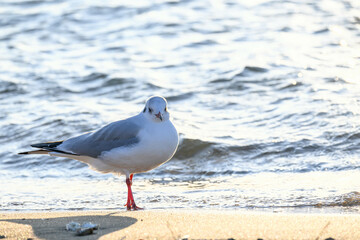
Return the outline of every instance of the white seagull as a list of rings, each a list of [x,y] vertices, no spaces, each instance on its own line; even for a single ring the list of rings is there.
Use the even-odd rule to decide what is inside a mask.
[[[103,127],[96,131],[86,133],[63,141],[41,143],[30,145],[39,149],[33,151],[18,153],[21,154],[47,154],[51,156],[65,157],[78,160],[87,164],[94,170],[103,173],[113,173],[117,175],[125,175],[128,189],[127,210],[137,210],[142,208],[137,207],[134,200],[131,188],[133,176],[136,173],[146,172],[157,167],[171,159],[175,153],[179,142],[177,130],[169,119],[170,115],[167,109],[167,102],[165,98],[158,96],[153,96],[148,99],[142,112],[132,117],[111,123]]]

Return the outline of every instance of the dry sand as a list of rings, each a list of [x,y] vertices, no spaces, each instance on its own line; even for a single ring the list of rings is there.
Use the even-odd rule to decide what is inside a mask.
[[[360,215],[352,214],[299,214],[265,213],[242,211],[182,210],[145,210],[136,212],[116,211],[81,211],[59,212],[0,212],[0,238],[11,239],[130,239],[253,239],[298,239],[360,239]],[[65,231],[65,225],[72,221],[81,223],[89,221],[100,225],[100,229],[95,234],[81,237],[76,236],[73,232]]]

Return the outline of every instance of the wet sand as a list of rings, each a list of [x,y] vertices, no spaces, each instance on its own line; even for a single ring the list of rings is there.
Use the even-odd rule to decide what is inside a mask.
[[[115,211],[80,211],[58,212],[0,212],[0,238],[9,239],[104,239],[226,239],[330,239],[360,239],[360,215],[356,214],[294,214],[241,211],[189,210],[146,210],[137,212]],[[86,222],[91,222],[101,225],[95,234],[80,237],[71,232],[65,230],[66,224],[73,221],[81,223]]]

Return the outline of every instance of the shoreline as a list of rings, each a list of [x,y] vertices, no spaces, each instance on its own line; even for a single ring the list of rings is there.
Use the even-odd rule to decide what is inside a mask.
[[[91,222],[99,225],[99,229],[93,234],[82,238],[84,239],[192,239],[321,239],[360,239],[360,214],[348,213],[341,214],[323,213],[291,213],[275,212],[275,213],[245,210],[148,210],[129,212],[122,210],[100,211],[70,211],[8,212],[0,211],[0,238],[9,239],[80,239],[74,233],[65,230],[66,223],[75,222]]]

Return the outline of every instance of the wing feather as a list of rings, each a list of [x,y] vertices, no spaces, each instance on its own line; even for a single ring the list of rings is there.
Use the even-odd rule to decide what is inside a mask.
[[[88,156],[95,158],[99,157],[104,151],[108,151],[115,148],[127,146],[135,144],[139,142],[138,134],[141,128],[142,127],[130,119],[123,120],[111,123],[96,131],[92,132],[86,133],[82,135],[68,139],[58,146],[57,149],[61,151],[68,152],[79,155]]]

